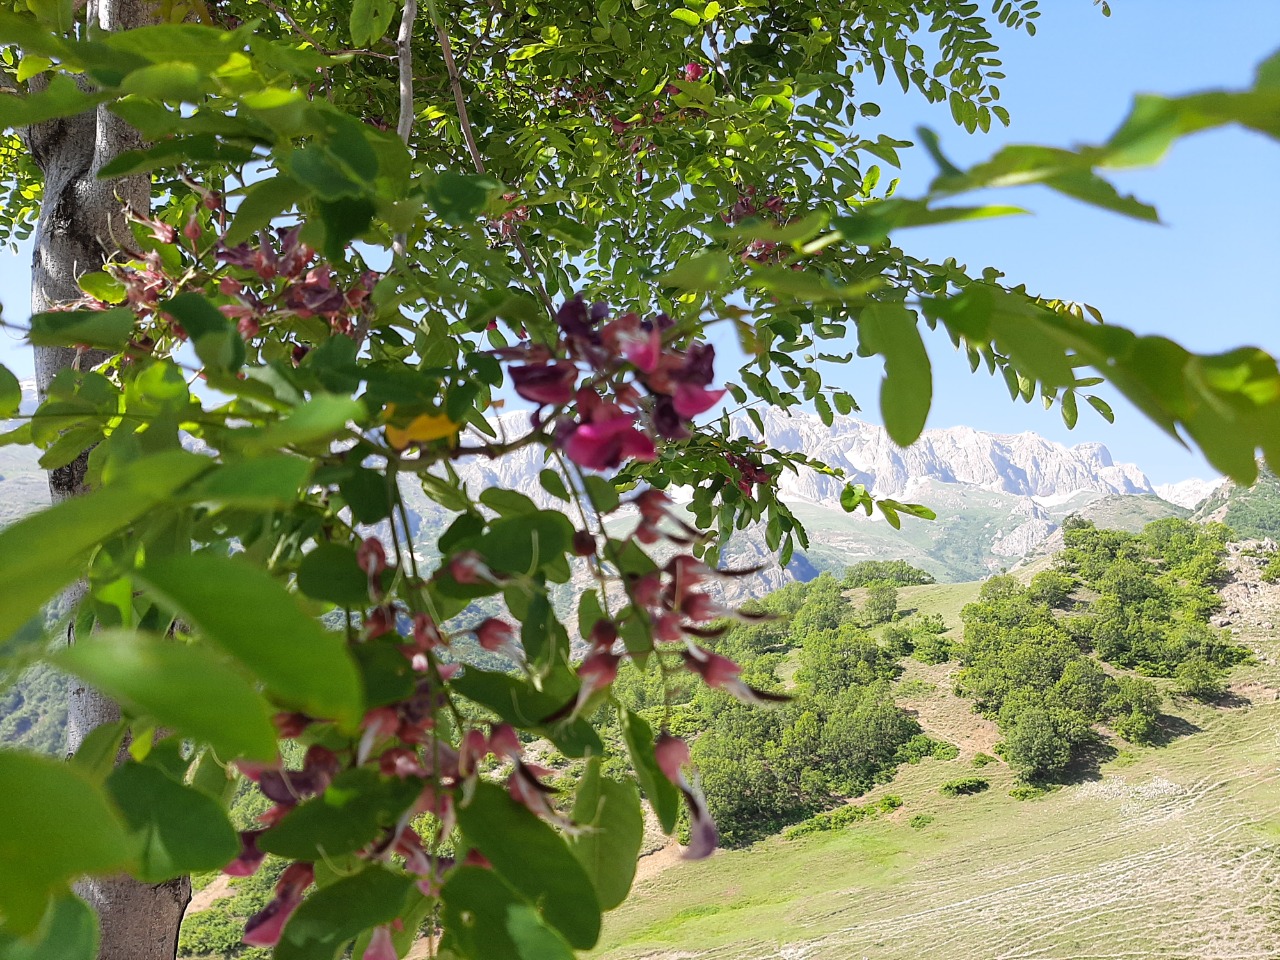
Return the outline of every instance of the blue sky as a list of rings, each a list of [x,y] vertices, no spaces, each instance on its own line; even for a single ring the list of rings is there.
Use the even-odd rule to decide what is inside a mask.
[[[990,264],[1042,294],[1089,302],[1102,310],[1108,321],[1172,337],[1192,349],[1213,353],[1249,342],[1280,355],[1280,143],[1231,128],[1202,134],[1179,143],[1161,166],[1112,177],[1122,189],[1156,205],[1164,225],[1151,225],[1095,210],[1037,188],[992,192],[981,198],[1028,208],[1034,216],[901,232],[897,239],[904,249],[933,258],[954,256],[976,273]],[[1136,92],[1175,94],[1248,85],[1256,63],[1280,46],[1280,1],[1236,0],[1216,6],[1193,0],[1116,0],[1107,19],[1087,0],[1043,2],[1037,37],[999,35],[1007,79],[1001,83],[1002,101],[1012,114],[1011,128],[970,136],[952,124],[946,105],[931,106],[894,88],[868,94],[884,108],[873,129],[911,140],[917,124],[929,125],[940,134],[945,152],[961,166],[984,159],[1007,142],[1070,145],[1101,142],[1121,123]],[[1110,426],[1084,407],[1075,431],[1066,431],[1056,410],[1010,402],[1002,379],[973,374],[942,335],[931,341],[936,382],[930,428],[960,425],[1001,432],[1034,431],[1065,443],[1101,440],[1119,460],[1137,462],[1156,483],[1215,473],[1199,454],[1186,451],[1116,395],[1099,390],[1115,407],[1118,422]],[[877,417],[879,371],[866,360],[843,376],[871,420]],[[922,193],[935,170],[921,151],[904,151],[902,196]]]
[[[1280,143],[1233,129],[1202,134],[1180,144],[1160,167],[1115,177],[1121,188],[1157,205],[1164,225],[1147,225],[1073,203],[1042,190],[1003,191],[991,198],[1032,209],[1035,216],[906,232],[898,240],[911,252],[935,258],[954,256],[976,272],[991,264],[1043,294],[1087,301],[1101,309],[1109,321],[1168,335],[1197,350],[1216,351],[1251,342],[1280,355],[1280,175]],[[1255,63],[1280,46],[1280,0],[1237,0],[1214,6],[1199,0],[1112,0],[1113,17],[1105,19],[1088,0],[1044,1],[1037,37],[1000,32],[1004,64],[1003,103],[1012,112],[1012,127],[972,136],[953,126],[946,105],[931,106],[895,87],[864,92],[884,110],[866,129],[910,140],[920,123],[936,128],[950,157],[962,165],[983,159],[1008,141],[1068,145],[1103,141],[1119,123],[1136,92],[1178,93],[1248,84]],[[967,365],[940,336],[932,342],[936,386],[929,427],[961,425],[1001,432],[1034,431],[1063,442],[1102,441],[1119,460],[1137,462],[1156,483],[1214,473],[1198,454],[1188,453],[1111,393],[1118,423],[1110,426],[1085,409],[1075,431],[1066,432],[1056,411],[1010,402],[1002,380],[969,374]],[[0,298],[10,319],[26,319],[29,281],[29,251],[0,254]],[[876,420],[879,370],[873,361],[858,361],[834,375],[856,394],[868,419]],[[902,195],[922,193],[934,173],[926,156],[905,150]],[[0,361],[23,377],[31,375],[30,351],[10,333],[0,332]]]

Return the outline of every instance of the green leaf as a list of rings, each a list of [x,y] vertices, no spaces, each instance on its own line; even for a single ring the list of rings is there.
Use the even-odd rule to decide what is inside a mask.
[[[407,912],[414,891],[413,878],[376,866],[370,866],[353,876],[345,877],[310,894],[288,921],[273,955],[274,960],[331,960],[339,955],[345,945],[370,928],[392,922]]]
[[[1076,396],[1075,392],[1071,390],[1066,390],[1061,399],[1061,412],[1064,423],[1068,429],[1074,429],[1078,419],[1078,412]]]
[[[1115,416],[1113,411],[1109,404],[1100,398],[1094,395],[1087,395],[1086,400],[1095,411],[1109,423],[1114,423]]]
[[[631,887],[643,839],[644,825],[638,790],[633,783],[614,780],[603,776],[600,771],[601,759],[592,756],[580,781],[572,816],[573,822],[586,829],[569,840],[571,849],[590,877],[602,910],[610,910],[623,903]]]
[[[251,435],[244,443],[247,452],[258,452],[290,446],[302,446],[331,440],[345,432],[349,421],[363,419],[366,413],[363,404],[354,398],[320,393],[298,407],[287,418],[276,422]]]
[[[678,7],[670,12],[671,17],[691,27],[698,27],[701,23],[701,19],[698,14],[691,10],[683,7]]]
[[[210,472],[182,491],[181,500],[187,503],[199,503],[208,502],[244,508],[287,508],[296,503],[312,473],[314,464],[305,458],[281,454],[272,454],[221,466]]]
[[[182,784],[150,764],[126,763],[115,769],[106,782],[106,787],[121,813],[140,852],[136,877],[148,883],[159,883],[188,873],[220,869],[236,857],[240,849],[238,836],[221,805],[205,793]]]
[[[188,738],[212,745],[225,760],[242,757],[265,762],[276,758],[276,734],[270,719],[272,712],[248,679],[209,650],[190,644],[135,633],[106,631],[84,637],[52,657],[50,662],[107,693],[134,717],[146,717]]]
[[[20,381],[7,367],[0,365],[0,418],[7,418],[19,412],[22,396]]]
[[[305,196],[305,191],[298,182],[283,173],[274,177],[259,181],[247,187],[236,209],[235,216],[224,240],[228,246],[236,246],[249,240],[260,230],[268,226],[273,218],[288,210]]]
[[[705,291],[715,289],[731,275],[731,267],[728,255],[721,251],[710,250],[682,260],[672,269],[657,279],[661,286],[687,291]],[[697,15],[688,11],[695,19]]]
[[[335,543],[321,543],[304,557],[298,569],[298,588],[307,595],[316,599],[325,600],[344,607],[363,608],[369,603],[369,580],[358,564],[356,552],[349,547]]]
[[[384,778],[376,770],[365,767],[347,770],[337,776],[324,793],[301,804],[258,838],[259,849],[293,859],[310,861],[352,853],[371,843],[383,828],[393,825],[418,797],[422,789],[422,782],[414,779]]]
[[[30,939],[22,940],[0,930],[0,960],[96,960],[99,939],[99,923],[96,914],[85,902],[74,896],[64,895],[53,901],[36,931]]]
[[[212,460],[182,451],[169,451],[137,460],[125,467],[104,488],[66,501],[24,519],[0,531],[0,582],[5,585],[4,603],[0,603],[0,641],[6,640],[39,611],[40,607],[81,574],[86,557],[94,549],[139,518],[155,510],[186,483],[212,466]]]
[[[332,718],[351,726],[361,717],[363,704],[358,674],[341,635],[327,630],[301,610],[293,597],[267,573],[245,561],[206,553],[182,557],[166,557],[137,571],[135,576],[198,631],[238,660],[266,685],[268,692],[312,716]]]
[[[121,720],[113,723],[105,723],[92,729],[85,737],[69,762],[97,783],[104,781],[114,767],[119,756],[124,737],[129,727],[128,721]]]
[[[7,826],[0,834],[0,909],[7,931],[23,936],[35,932],[45,914],[49,895],[65,890],[70,881],[86,874],[105,874],[125,868],[133,857],[125,827],[104,793],[80,769],[60,761],[16,752],[0,751],[0,783],[7,785],[0,793],[0,822]]]
[[[426,190],[426,200],[447,224],[460,225],[473,222],[488,205],[491,195],[501,188],[501,183],[486,175],[464,175],[446,171],[438,175]]]
[[[119,351],[127,344],[133,331],[136,316],[131,309],[123,307],[102,311],[79,310],[36,314],[31,318],[29,340],[35,346],[76,346],[81,345]]]
[[[872,303],[863,308],[857,319],[861,349],[885,357],[885,374],[881,388],[881,411],[889,437],[899,446],[906,447],[917,439],[924,427],[932,399],[932,379],[930,362],[917,326],[915,315],[901,303]]]
[[[619,492],[612,482],[602,477],[591,474],[585,474],[582,479],[583,485],[593,509],[600,514],[606,514],[617,510],[620,504]]]
[[[564,515],[557,512],[540,510],[535,513],[497,519],[491,523],[488,532],[476,540],[472,545],[496,572],[530,574],[540,569],[563,565],[565,554],[569,548],[573,530],[572,525]]]
[[[0,94],[0,125],[7,129],[17,129],[84,112],[91,109],[107,98],[107,94],[81,91],[73,79],[60,72],[52,74],[46,89],[38,93],[20,95]]]
[[[17,69],[16,78],[19,83],[23,83],[32,78],[52,68],[54,64],[52,60],[42,56],[29,54],[22,57]]]
[[[643,717],[631,710],[620,710],[622,731],[632,763],[641,787],[665,833],[670,834],[675,828],[680,809],[680,797],[676,786],[669,781],[658,766],[654,752],[655,740],[651,727]]]
[[[389,516],[391,511],[391,500],[387,478],[379,471],[356,467],[339,482],[339,489],[351,510],[356,522],[362,524],[373,524]]]
[[[575,954],[556,931],[547,926],[534,908],[491,870],[464,866],[451,871],[441,893],[444,917],[444,937],[441,943],[442,955],[459,956],[473,960],[573,960]]]
[[[372,201],[364,197],[342,197],[334,200],[322,200],[317,203],[318,217],[324,228],[323,252],[331,261],[338,262],[344,261],[347,244],[368,230],[377,211]]]
[[[194,292],[186,292],[161,304],[162,309],[181,323],[202,362],[224,374],[234,374],[243,364],[245,357],[244,339],[233,324],[204,297]]]
[[[539,483],[548,494],[564,502],[570,502],[570,496],[560,475],[549,468],[541,471],[539,475]]]
[[[600,910],[590,879],[565,842],[553,828],[510,798],[506,791],[493,783],[480,782],[469,802],[457,809],[458,822],[466,842],[480,851],[503,879],[537,906],[546,922],[557,929],[572,946],[584,950],[594,946],[600,933]]]
[[[867,204],[848,216],[835,218],[832,224],[846,243],[857,245],[874,245],[884,241],[895,229],[934,225],[1023,214],[1025,209],[1004,205],[988,205],[976,207],[952,207],[930,208],[924,200],[888,199]]]
[[[78,284],[83,291],[90,296],[100,301],[115,304],[122,302],[126,296],[124,284],[113,276],[103,271],[97,271],[84,274],[78,280]]]
[[[384,642],[369,642],[353,646],[352,652],[360,668],[368,709],[399,702],[412,696],[416,685],[420,679],[395,642],[389,638]]]

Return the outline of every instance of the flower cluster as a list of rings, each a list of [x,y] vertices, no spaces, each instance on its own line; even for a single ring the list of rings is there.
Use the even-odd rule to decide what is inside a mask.
[[[299,228],[277,230],[274,236],[265,231],[261,233],[255,246],[244,244],[229,248],[220,243],[215,256],[222,263],[241,272],[240,277],[224,276],[219,283],[219,292],[232,301],[219,308],[224,315],[236,321],[241,334],[247,339],[257,335],[263,323],[271,319],[321,317],[335,333],[350,335],[354,328],[354,317],[372,306],[366,302],[379,275],[367,271],[347,289],[338,286],[328,264],[313,265],[316,253],[299,239]],[[253,289],[252,281],[281,281],[265,296]]]
[[[687,439],[689,421],[718,404],[725,391],[711,387],[714,376],[714,347],[698,342],[682,349],[668,339],[674,324],[664,313],[650,320],[630,312],[610,319],[607,305],[574,298],[563,305],[555,315],[562,337],[557,352],[538,344],[524,344],[496,352],[512,364],[507,370],[516,393],[540,406],[534,420],[541,422],[544,407],[564,408],[556,420],[555,439],[567,457],[579,465],[594,470],[612,469],[627,460],[651,461],[657,457],[657,441]]]
[[[773,476],[767,468],[744,455],[730,451],[723,454],[726,462],[738,472],[739,478],[736,482],[737,487],[744,496],[752,499],[754,486],[772,483]]]

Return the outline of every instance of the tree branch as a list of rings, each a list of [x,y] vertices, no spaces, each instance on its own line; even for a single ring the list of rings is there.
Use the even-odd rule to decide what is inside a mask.
[[[447,32],[439,19],[432,19],[448,74],[463,137],[473,161],[475,171],[483,176],[487,171],[475,138],[462,88],[460,75],[453,55],[451,43]],[[550,315],[555,316],[554,304],[541,281],[536,264],[523,241],[516,225],[512,223],[512,240],[529,275],[530,281]]]

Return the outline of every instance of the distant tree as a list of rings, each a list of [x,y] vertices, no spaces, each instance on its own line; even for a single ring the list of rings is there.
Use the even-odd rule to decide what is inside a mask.
[[[1029,588],[1031,597],[1035,602],[1042,603],[1052,608],[1057,608],[1063,605],[1076,585],[1075,579],[1059,570],[1046,570],[1038,573],[1030,580]]]
[[[1019,711],[1008,728],[1003,731],[1003,754],[1006,761],[1023,779],[1034,780],[1052,776],[1058,773],[1070,763],[1072,755],[1071,742],[1062,722],[1062,717],[1047,709],[1033,706]]]
[[[1228,690],[1224,671],[1199,655],[1194,655],[1178,665],[1174,673],[1176,692],[1201,700],[1212,700],[1220,697]]]
[[[1163,698],[1157,687],[1149,681],[1126,676],[1115,677],[1115,684],[1103,706],[1103,712],[1110,720],[1111,725],[1122,737],[1133,742],[1148,742],[1155,733],[1159,708]]]
[[[893,619],[898,609],[898,591],[891,583],[879,582],[868,587],[866,597],[862,607],[862,613],[865,620],[871,624],[885,623]]]
[[[897,586],[925,585],[934,583],[935,579],[932,575],[901,560],[891,561],[862,561],[847,568],[842,583],[847,588],[865,587],[878,582],[887,582]]]

